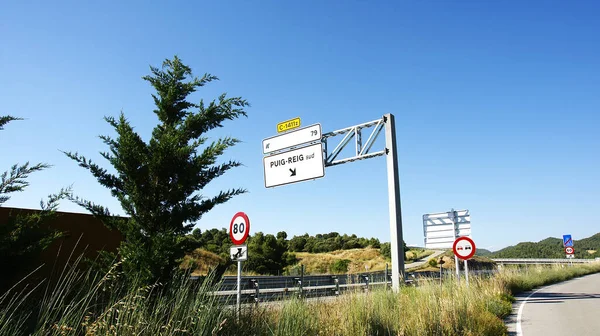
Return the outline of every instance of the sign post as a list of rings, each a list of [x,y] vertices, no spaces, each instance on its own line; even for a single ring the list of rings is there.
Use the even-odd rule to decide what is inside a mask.
[[[563,247],[565,248],[566,258],[570,259],[574,258],[574,243],[571,235],[570,234],[568,235],[563,235]]]
[[[453,233],[454,237],[455,241],[458,237],[457,236],[457,230],[456,226],[457,222],[456,215],[457,215],[455,210],[454,212],[454,209],[452,209],[449,214],[449,216],[451,220],[454,227]],[[460,281],[460,277],[459,260],[456,254],[455,255],[455,267],[457,279],[457,281]],[[466,279],[468,285],[468,278],[467,280]]]
[[[575,251],[573,247],[569,246],[570,247],[565,247],[566,258],[569,259],[575,258],[574,257],[574,253]],[[572,261],[570,263],[572,266]]]
[[[300,145],[315,141],[320,141],[322,136],[321,124],[315,124],[306,127],[268,138],[263,140],[263,154],[267,154],[273,152],[292,147],[296,147]]]
[[[468,264],[467,260],[465,260],[463,261],[464,265],[465,273],[465,278],[466,284],[468,287],[469,283],[469,277]]]
[[[443,274],[443,265],[445,262],[442,256],[440,256],[438,263],[440,267],[440,285],[442,288],[443,282],[442,284]]]
[[[248,216],[243,212],[238,212],[233,217],[230,223],[229,231],[231,240],[235,246],[231,247],[230,252],[232,260],[237,260],[237,297],[236,304],[238,321],[241,311],[241,281],[242,261],[247,260],[247,246],[241,244],[245,242],[249,235],[250,227],[250,222]]]
[[[398,165],[398,158],[396,144],[395,119],[393,115],[387,114],[387,120],[385,124],[385,132],[387,155],[386,159],[387,163],[388,193],[391,243],[392,275],[392,287],[394,291],[398,291],[401,278],[403,284],[406,277],[405,272],[405,266],[403,242],[402,222]]]
[[[392,283],[393,290],[398,291],[400,284],[406,280],[402,231],[402,223],[397,152],[394,115],[389,113],[384,115],[379,119],[330,132],[321,135],[321,125],[317,124],[293,131],[290,131],[301,126],[299,118],[286,121],[277,125],[277,130],[280,135],[263,140],[263,154],[268,155],[263,158],[265,186],[267,188],[325,177],[324,168],[379,156],[387,156],[387,171],[390,231],[391,235]],[[385,149],[371,152],[377,138],[385,128]],[[346,158],[338,158],[344,148],[351,143],[355,144],[355,150]],[[340,142],[331,150],[328,139],[339,135],[343,136]],[[372,128],[371,135],[363,137],[364,129]]]
[[[471,238],[467,237],[461,237],[456,239],[453,245],[453,251],[456,257],[464,261],[465,265],[465,277],[467,286],[469,285],[468,274],[468,269],[467,260],[473,257],[476,251],[476,247],[474,242]]]
[[[563,235],[563,247],[573,247],[574,245],[571,235]]]
[[[322,144],[317,144],[269,156],[263,158],[265,185],[267,188],[319,178],[325,177]]]
[[[423,228],[425,239],[425,247],[433,249],[450,249],[458,237],[471,237],[471,223],[469,210],[456,210],[452,209],[451,211],[439,213],[427,214],[423,215]],[[460,279],[459,259],[455,254],[455,267],[457,279]]]

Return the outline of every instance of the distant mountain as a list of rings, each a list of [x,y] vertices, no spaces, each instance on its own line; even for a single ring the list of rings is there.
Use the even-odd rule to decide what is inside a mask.
[[[574,246],[577,254],[578,249],[582,251],[586,250],[592,250],[599,251],[595,253],[596,257],[600,257],[600,232],[590,237],[579,240],[574,241]]]
[[[482,256],[488,256],[494,253],[486,249],[478,248],[477,247],[475,255]]]
[[[565,258],[565,254],[561,238],[556,238],[550,237],[538,242],[523,242],[494,252],[485,256],[492,258]],[[590,237],[579,240],[574,240],[575,258],[593,258],[600,257],[600,232]]]

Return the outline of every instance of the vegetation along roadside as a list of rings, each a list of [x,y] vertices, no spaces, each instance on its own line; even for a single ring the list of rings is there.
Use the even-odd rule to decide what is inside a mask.
[[[83,271],[74,267],[65,270],[54,288],[45,288],[42,300],[28,300],[30,292],[6,293],[0,299],[0,335],[237,335],[437,335],[503,335],[507,332],[502,319],[510,313],[514,294],[534,287],[600,271],[600,262],[592,264],[568,267],[554,266],[504,269],[491,278],[472,277],[469,288],[463,283],[448,279],[441,285],[437,280],[426,280],[417,287],[403,287],[398,294],[382,289],[364,293],[359,292],[347,294],[331,300],[313,301],[290,300],[278,305],[262,305],[242,312],[240,319],[236,320],[233,308],[217,301],[209,293],[219,287],[211,281],[198,282],[177,274],[171,281],[172,286],[154,285],[125,286],[117,266],[102,276],[90,269]]]

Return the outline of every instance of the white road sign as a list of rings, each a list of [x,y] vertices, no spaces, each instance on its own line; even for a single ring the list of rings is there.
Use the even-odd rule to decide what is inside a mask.
[[[452,248],[455,239],[461,237],[467,237],[471,238],[471,229],[470,214],[468,210],[457,210],[455,218],[453,211],[423,215],[423,228],[425,239],[425,247],[432,249],[447,249]]]
[[[471,238],[465,237],[460,237],[455,240],[453,247],[453,251],[455,255],[459,258],[463,260],[467,260],[471,258],[474,254],[476,250],[475,244]]]
[[[237,261],[246,261],[248,256],[247,255],[247,245],[236,245],[238,246],[234,246],[230,247],[230,255],[232,260]]]
[[[313,179],[324,177],[325,171],[322,146],[320,142],[317,144],[278,154],[269,156],[263,158],[265,185],[267,188]]]
[[[268,138],[263,140],[263,153],[265,154],[314,141],[320,141],[322,136],[321,125],[319,124],[315,124],[310,126],[293,131],[280,135]]]
[[[230,227],[229,231],[230,237],[232,241],[235,245],[240,245],[245,242],[249,235],[250,228],[250,224],[249,217],[243,212],[237,212],[233,217],[230,223]]]

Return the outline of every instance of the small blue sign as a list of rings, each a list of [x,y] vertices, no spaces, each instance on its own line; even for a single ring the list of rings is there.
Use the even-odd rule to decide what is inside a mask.
[[[573,241],[571,235],[563,235],[563,246],[566,247],[573,247]]]

